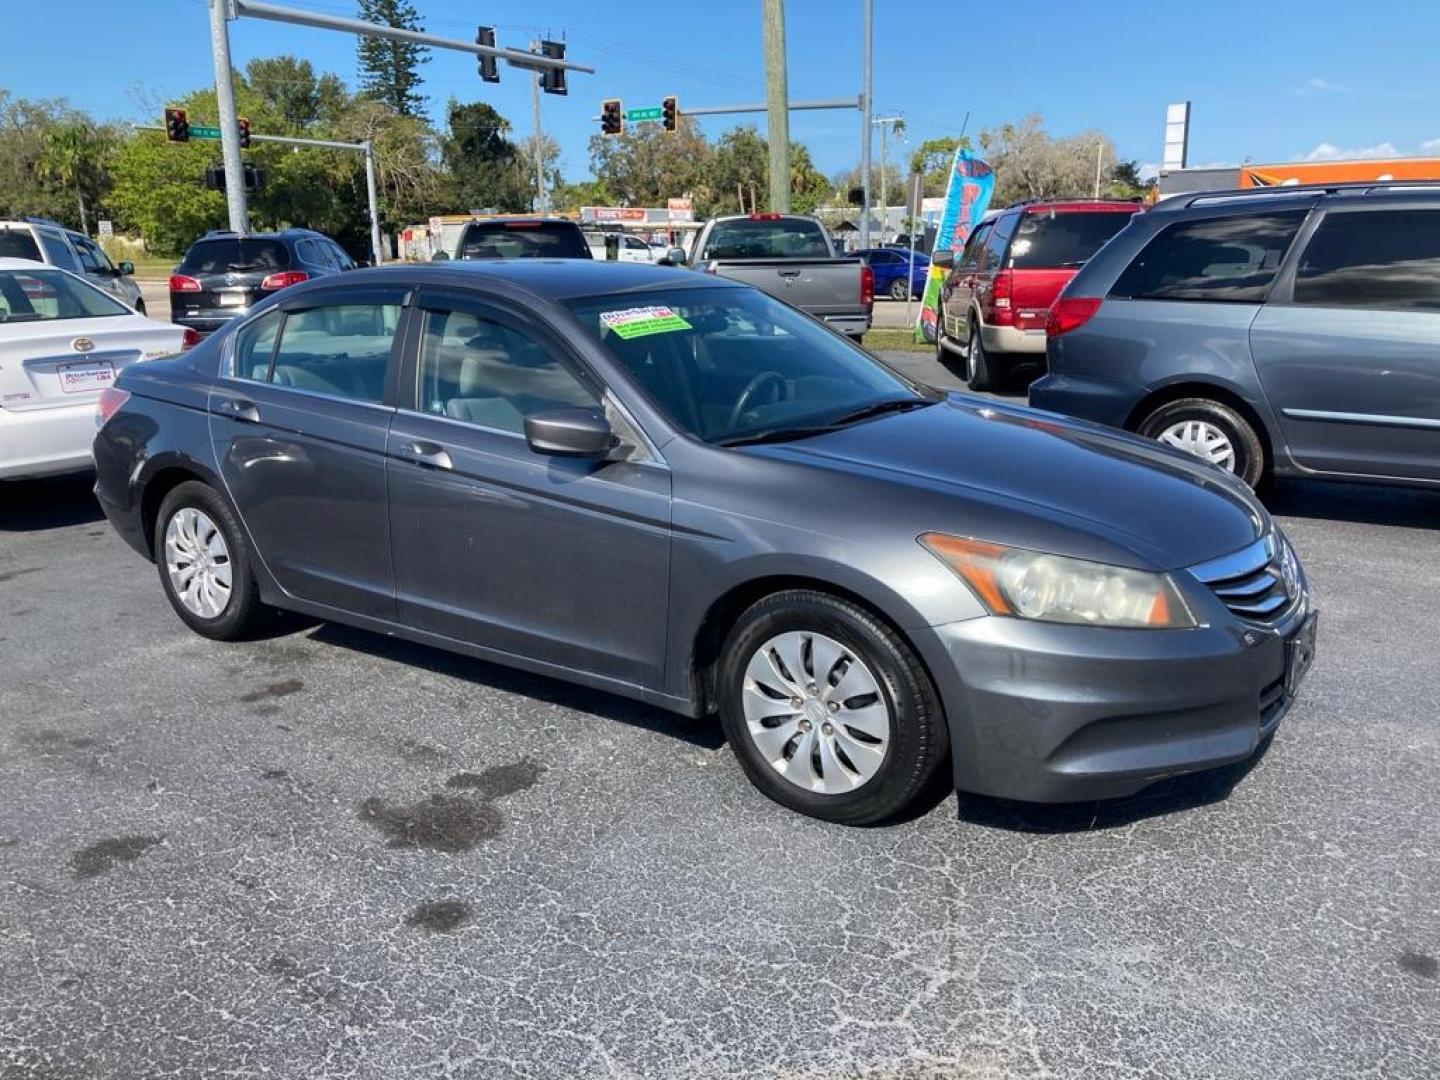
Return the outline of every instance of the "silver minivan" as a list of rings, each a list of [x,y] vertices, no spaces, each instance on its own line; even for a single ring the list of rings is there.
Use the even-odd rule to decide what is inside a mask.
[[[77,274],[143,315],[146,311],[140,288],[133,279],[134,267],[129,261],[113,262],[98,244],[83,234],[48,219],[31,217],[20,220],[0,221],[0,257],[21,258],[43,263]]]

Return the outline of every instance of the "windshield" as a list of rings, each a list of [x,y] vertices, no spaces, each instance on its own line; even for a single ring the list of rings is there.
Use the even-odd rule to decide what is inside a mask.
[[[713,227],[699,259],[792,258],[829,258],[831,253],[821,226],[816,222],[800,218],[755,218],[718,221]]]
[[[1009,249],[1008,266],[1018,269],[1057,268],[1081,266],[1130,220],[1135,210],[1051,212],[1024,213]]]
[[[38,269],[34,271],[0,270],[0,323],[87,318],[130,314],[129,310],[103,292],[62,271]]]
[[[565,304],[677,425],[707,443],[725,443],[770,437],[798,437],[816,432],[801,430],[846,422],[852,414],[870,409],[917,406],[931,401],[914,385],[806,315],[752,288],[670,289],[576,299]]]
[[[188,275],[225,273],[229,271],[259,271],[270,272],[284,269],[290,265],[289,252],[281,241],[250,238],[199,240],[188,251],[179,269],[180,273]]]
[[[591,258],[591,252],[580,229],[570,222],[496,221],[470,224],[465,231],[460,247],[459,259],[526,258]]]

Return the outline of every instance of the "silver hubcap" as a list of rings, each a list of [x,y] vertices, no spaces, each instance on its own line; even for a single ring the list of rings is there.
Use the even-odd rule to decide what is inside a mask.
[[[743,704],[748,734],[765,761],[788,781],[808,791],[831,795],[854,791],[872,778],[884,760],[891,732],[891,719],[877,680],[863,662],[839,642],[818,633],[786,632],[769,639],[753,654],[744,674]]]
[[[166,568],[172,588],[185,608],[196,615],[206,619],[217,618],[225,609],[231,596],[232,568],[227,546],[220,530],[203,511],[186,506],[172,515],[166,527],[164,543]]]
[[[1173,424],[1162,431],[1157,437],[1159,441],[1187,452],[1233,473],[1235,469],[1235,453],[1231,441],[1218,427],[1201,420],[1185,420]]]

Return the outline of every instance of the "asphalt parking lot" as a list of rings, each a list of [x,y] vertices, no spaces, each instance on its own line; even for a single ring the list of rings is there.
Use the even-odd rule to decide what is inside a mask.
[[[153,570],[110,532],[81,478],[0,486],[0,1077],[849,1077],[886,1078],[1432,1077],[1440,1073],[1440,659],[1440,492],[1286,483],[1271,500],[1306,564],[1323,610],[1320,656],[1269,752],[1242,766],[1169,783],[1124,802],[1037,809],[948,795],[901,824],[858,831],[801,818],[766,801],[746,782],[713,723],[689,723],[645,706],[342,627],[290,621],[269,639],[224,646],[190,634],[165,604]],[[930,356],[895,353],[899,366],[942,382]]]

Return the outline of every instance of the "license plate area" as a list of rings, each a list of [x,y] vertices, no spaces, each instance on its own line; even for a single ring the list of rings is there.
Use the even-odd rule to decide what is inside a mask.
[[[111,361],[89,361],[56,365],[56,373],[60,388],[65,393],[86,393],[107,388],[114,383],[115,369]]]
[[[220,307],[241,307],[245,306],[246,298],[246,294],[242,292],[220,292],[218,295]]]
[[[1315,656],[1317,635],[1318,613],[1312,612],[1305,620],[1297,631],[1286,643],[1286,664],[1285,681],[1286,697],[1293,697],[1312,665]]]

